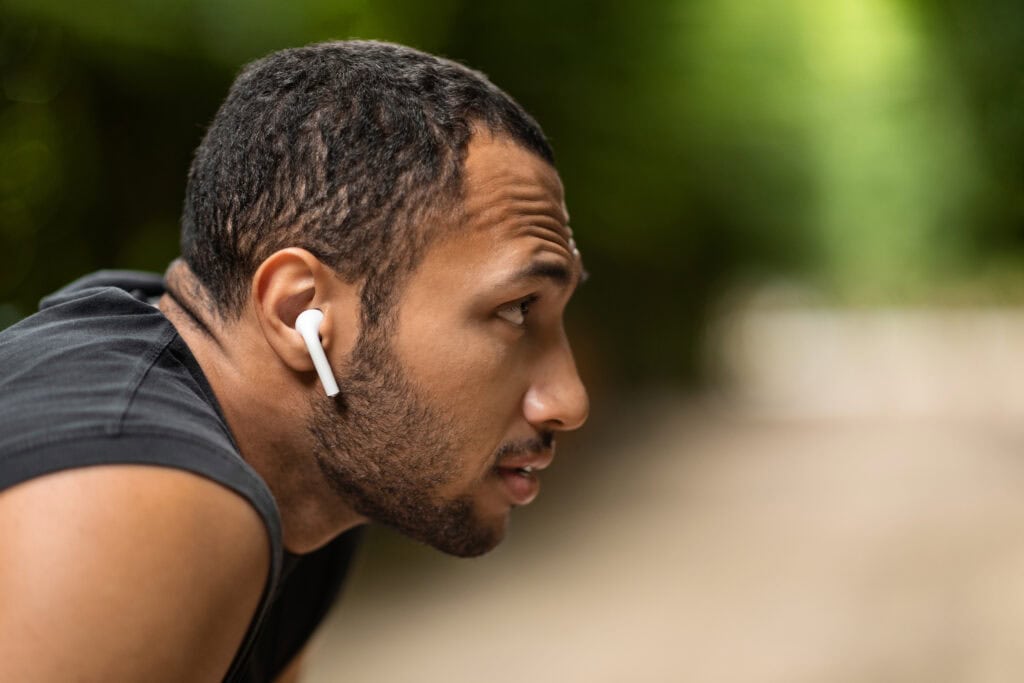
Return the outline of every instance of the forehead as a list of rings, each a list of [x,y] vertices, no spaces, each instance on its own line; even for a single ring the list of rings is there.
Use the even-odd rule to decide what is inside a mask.
[[[465,163],[465,190],[463,207],[467,228],[480,229],[514,220],[517,216],[540,223],[540,227],[548,227],[558,232],[567,232],[568,214],[565,206],[563,185],[555,169],[543,159],[506,137],[477,133],[470,142]]]
[[[480,268],[490,271],[524,265],[524,261],[545,257],[565,260],[567,270],[572,271],[573,252],[562,183],[556,171],[547,161],[509,139],[484,133],[475,135],[469,146],[464,169],[464,191],[457,223],[429,248],[424,261],[461,270],[469,278],[472,270]],[[484,274],[478,271],[471,276],[478,278]]]

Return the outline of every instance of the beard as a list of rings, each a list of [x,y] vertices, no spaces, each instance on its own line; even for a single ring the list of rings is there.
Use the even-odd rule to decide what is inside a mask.
[[[504,524],[487,523],[479,517],[469,494],[446,499],[439,493],[444,486],[456,480],[462,472],[458,444],[463,443],[453,421],[422,397],[406,378],[383,335],[369,331],[361,336],[352,355],[350,370],[338,380],[343,393],[333,399],[320,395],[312,400],[308,428],[314,439],[314,458],[329,484],[357,513],[444,552],[461,557],[479,556],[499,544],[504,533]]]

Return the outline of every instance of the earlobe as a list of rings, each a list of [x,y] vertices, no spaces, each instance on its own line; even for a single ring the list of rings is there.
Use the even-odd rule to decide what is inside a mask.
[[[319,329],[324,316],[320,309],[308,309],[299,314],[296,320],[295,327],[303,339],[327,396],[332,397],[339,393],[339,389],[322,345],[320,338]]]

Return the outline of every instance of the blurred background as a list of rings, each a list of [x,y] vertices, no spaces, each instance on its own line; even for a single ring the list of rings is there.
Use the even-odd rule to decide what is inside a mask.
[[[540,500],[517,515],[507,544],[479,561],[454,561],[376,529],[308,667],[312,681],[1017,681],[1024,677],[1024,143],[1024,5],[1017,0],[702,0],[613,1],[199,0],[0,0],[0,255],[0,329],[33,311],[40,296],[91,270],[108,267],[160,270],[177,254],[178,218],[191,153],[241,65],[274,49],[352,36],[396,41],[456,59],[487,73],[540,120],[555,148],[578,241],[592,276],[568,312],[574,345],[595,406],[587,429],[563,443]]]

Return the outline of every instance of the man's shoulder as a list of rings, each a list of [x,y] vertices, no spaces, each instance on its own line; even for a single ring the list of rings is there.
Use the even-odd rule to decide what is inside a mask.
[[[43,299],[38,312],[0,332],[0,385],[5,395],[21,389],[42,386],[52,395],[87,384],[94,395],[99,381],[130,381],[130,370],[145,362],[155,348],[168,343],[174,336],[174,329],[158,310],[144,299],[144,289],[125,289],[135,283],[126,280],[120,288],[109,278],[85,277]]]
[[[239,647],[256,610],[269,575],[271,548],[263,522],[246,500],[213,481],[183,471],[156,467],[115,465],[71,470],[34,479],[0,493],[0,602],[0,680],[75,678],[119,680],[221,680]]]
[[[175,467],[243,480],[238,485],[259,488],[251,471],[243,464],[202,370],[169,320],[144,299],[162,284],[158,277],[134,273],[101,273],[81,279],[43,301],[43,310],[0,334],[0,419],[6,427],[0,435],[0,490],[26,479],[63,469],[115,462],[137,462]]]
[[[93,295],[103,290],[108,290],[106,294],[123,292],[142,302],[157,298],[166,291],[164,279],[158,274],[139,271],[117,270],[101,270],[82,276],[40,300],[40,311],[71,301]]]

